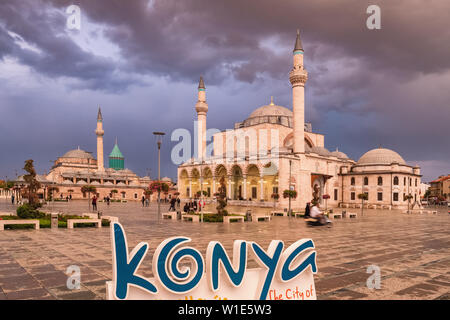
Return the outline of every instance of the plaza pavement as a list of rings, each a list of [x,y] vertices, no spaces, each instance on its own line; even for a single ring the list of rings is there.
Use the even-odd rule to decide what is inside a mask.
[[[366,210],[361,218],[359,209],[346,209],[358,212],[358,219],[335,220],[332,228],[320,227],[308,228],[302,218],[274,217],[271,222],[223,224],[219,223],[195,223],[176,221],[165,221],[158,223],[155,204],[143,209],[139,203],[112,203],[110,207],[100,202],[99,209],[105,215],[117,216],[125,229],[130,249],[142,241],[148,241],[150,249],[138,272],[144,276],[152,277],[151,262],[153,251],[161,241],[171,236],[182,235],[192,238],[192,245],[205,254],[208,242],[212,240],[220,241],[231,255],[233,239],[251,240],[267,247],[272,239],[284,240],[286,246],[302,238],[313,238],[318,253],[317,257],[318,273],[315,278],[318,299],[450,299],[450,216],[445,208],[439,209],[439,215],[405,215],[398,211]],[[105,299],[105,281],[110,280],[112,273],[110,228],[79,228],[75,229],[8,230],[0,231],[0,299]],[[66,285],[67,278],[66,271],[69,265],[78,265],[81,270],[81,289],[69,290]],[[371,274],[365,273],[369,265],[379,266],[381,271],[381,289],[368,289],[365,282]],[[55,203],[55,210],[74,213],[87,212],[87,201],[74,201],[70,203]],[[15,211],[14,206],[4,199],[0,199],[0,211]],[[256,263],[250,259],[249,267],[256,267]],[[51,205],[44,209],[51,211]]]

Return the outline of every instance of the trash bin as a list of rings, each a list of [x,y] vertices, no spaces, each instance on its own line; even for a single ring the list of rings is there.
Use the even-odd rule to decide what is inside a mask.
[[[58,228],[58,213],[51,213],[51,228]]]
[[[251,210],[247,210],[246,215],[246,217],[247,221],[251,221],[252,219],[251,214]]]

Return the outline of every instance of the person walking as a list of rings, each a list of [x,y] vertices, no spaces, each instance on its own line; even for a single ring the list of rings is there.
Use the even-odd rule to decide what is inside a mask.
[[[169,211],[176,211],[175,205],[176,203],[176,199],[174,198],[173,197],[170,201],[170,206]]]
[[[142,207],[146,206],[145,205],[145,198],[143,195],[141,199]]]
[[[15,197],[13,193],[11,196],[11,201],[14,206],[14,203]]]
[[[108,196],[107,195],[106,200],[107,206],[111,205],[110,204],[110,197]]]
[[[180,208],[181,206],[181,201],[179,197],[176,199],[177,203],[177,207]]]
[[[97,209],[97,198],[95,195],[92,200],[92,203],[93,211],[96,211]]]
[[[196,211],[198,210],[198,206],[197,201],[198,200],[194,199],[193,206],[193,210]]]

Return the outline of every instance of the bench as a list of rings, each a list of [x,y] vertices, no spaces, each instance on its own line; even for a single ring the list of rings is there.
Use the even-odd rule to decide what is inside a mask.
[[[304,217],[305,215],[305,213],[303,212],[295,212],[294,215],[296,218],[299,217]]]
[[[74,224],[79,223],[95,223],[97,228],[101,228],[101,219],[67,219],[67,227],[68,229],[72,229],[74,228]]]
[[[17,214],[14,212],[0,212],[0,216],[14,216]]]
[[[237,222],[244,222],[244,217],[242,216],[224,216],[223,218],[223,222],[226,223],[231,223],[231,220],[237,220]]]
[[[82,216],[85,217],[89,217],[91,219],[98,219],[98,213],[82,213]]]
[[[176,220],[177,218],[177,212],[175,211],[170,211],[172,212],[167,212],[162,214],[163,219],[169,219]]]
[[[269,221],[271,220],[271,216],[267,214],[252,214],[251,219],[252,217],[252,222],[259,222],[260,220],[265,221]]]
[[[281,211],[272,211],[269,213],[273,216],[287,216],[287,212]]]
[[[118,217],[110,216],[101,216],[101,219],[104,219],[110,221],[110,223],[117,222],[119,222],[119,218]]]
[[[349,218],[356,218],[357,217],[357,213],[347,212],[349,213],[345,213],[347,214]]]
[[[200,220],[199,221],[199,216],[197,215],[184,214],[183,216],[182,214],[182,220],[185,221],[199,222]]]
[[[338,217],[338,218],[342,218],[342,214],[340,213],[329,213],[328,216],[329,218],[333,218],[334,219]]]
[[[39,230],[39,220],[34,220],[22,219],[20,220],[0,220],[0,231],[3,231],[4,229],[4,225],[9,225],[26,224],[24,225],[30,224],[34,224],[36,230]]]

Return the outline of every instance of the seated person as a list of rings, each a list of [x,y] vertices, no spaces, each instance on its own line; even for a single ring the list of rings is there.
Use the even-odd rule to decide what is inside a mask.
[[[321,224],[325,224],[330,221],[325,217],[325,216],[320,210],[320,203],[316,202],[312,202],[313,206],[310,211],[310,217],[315,219],[321,223]]]

